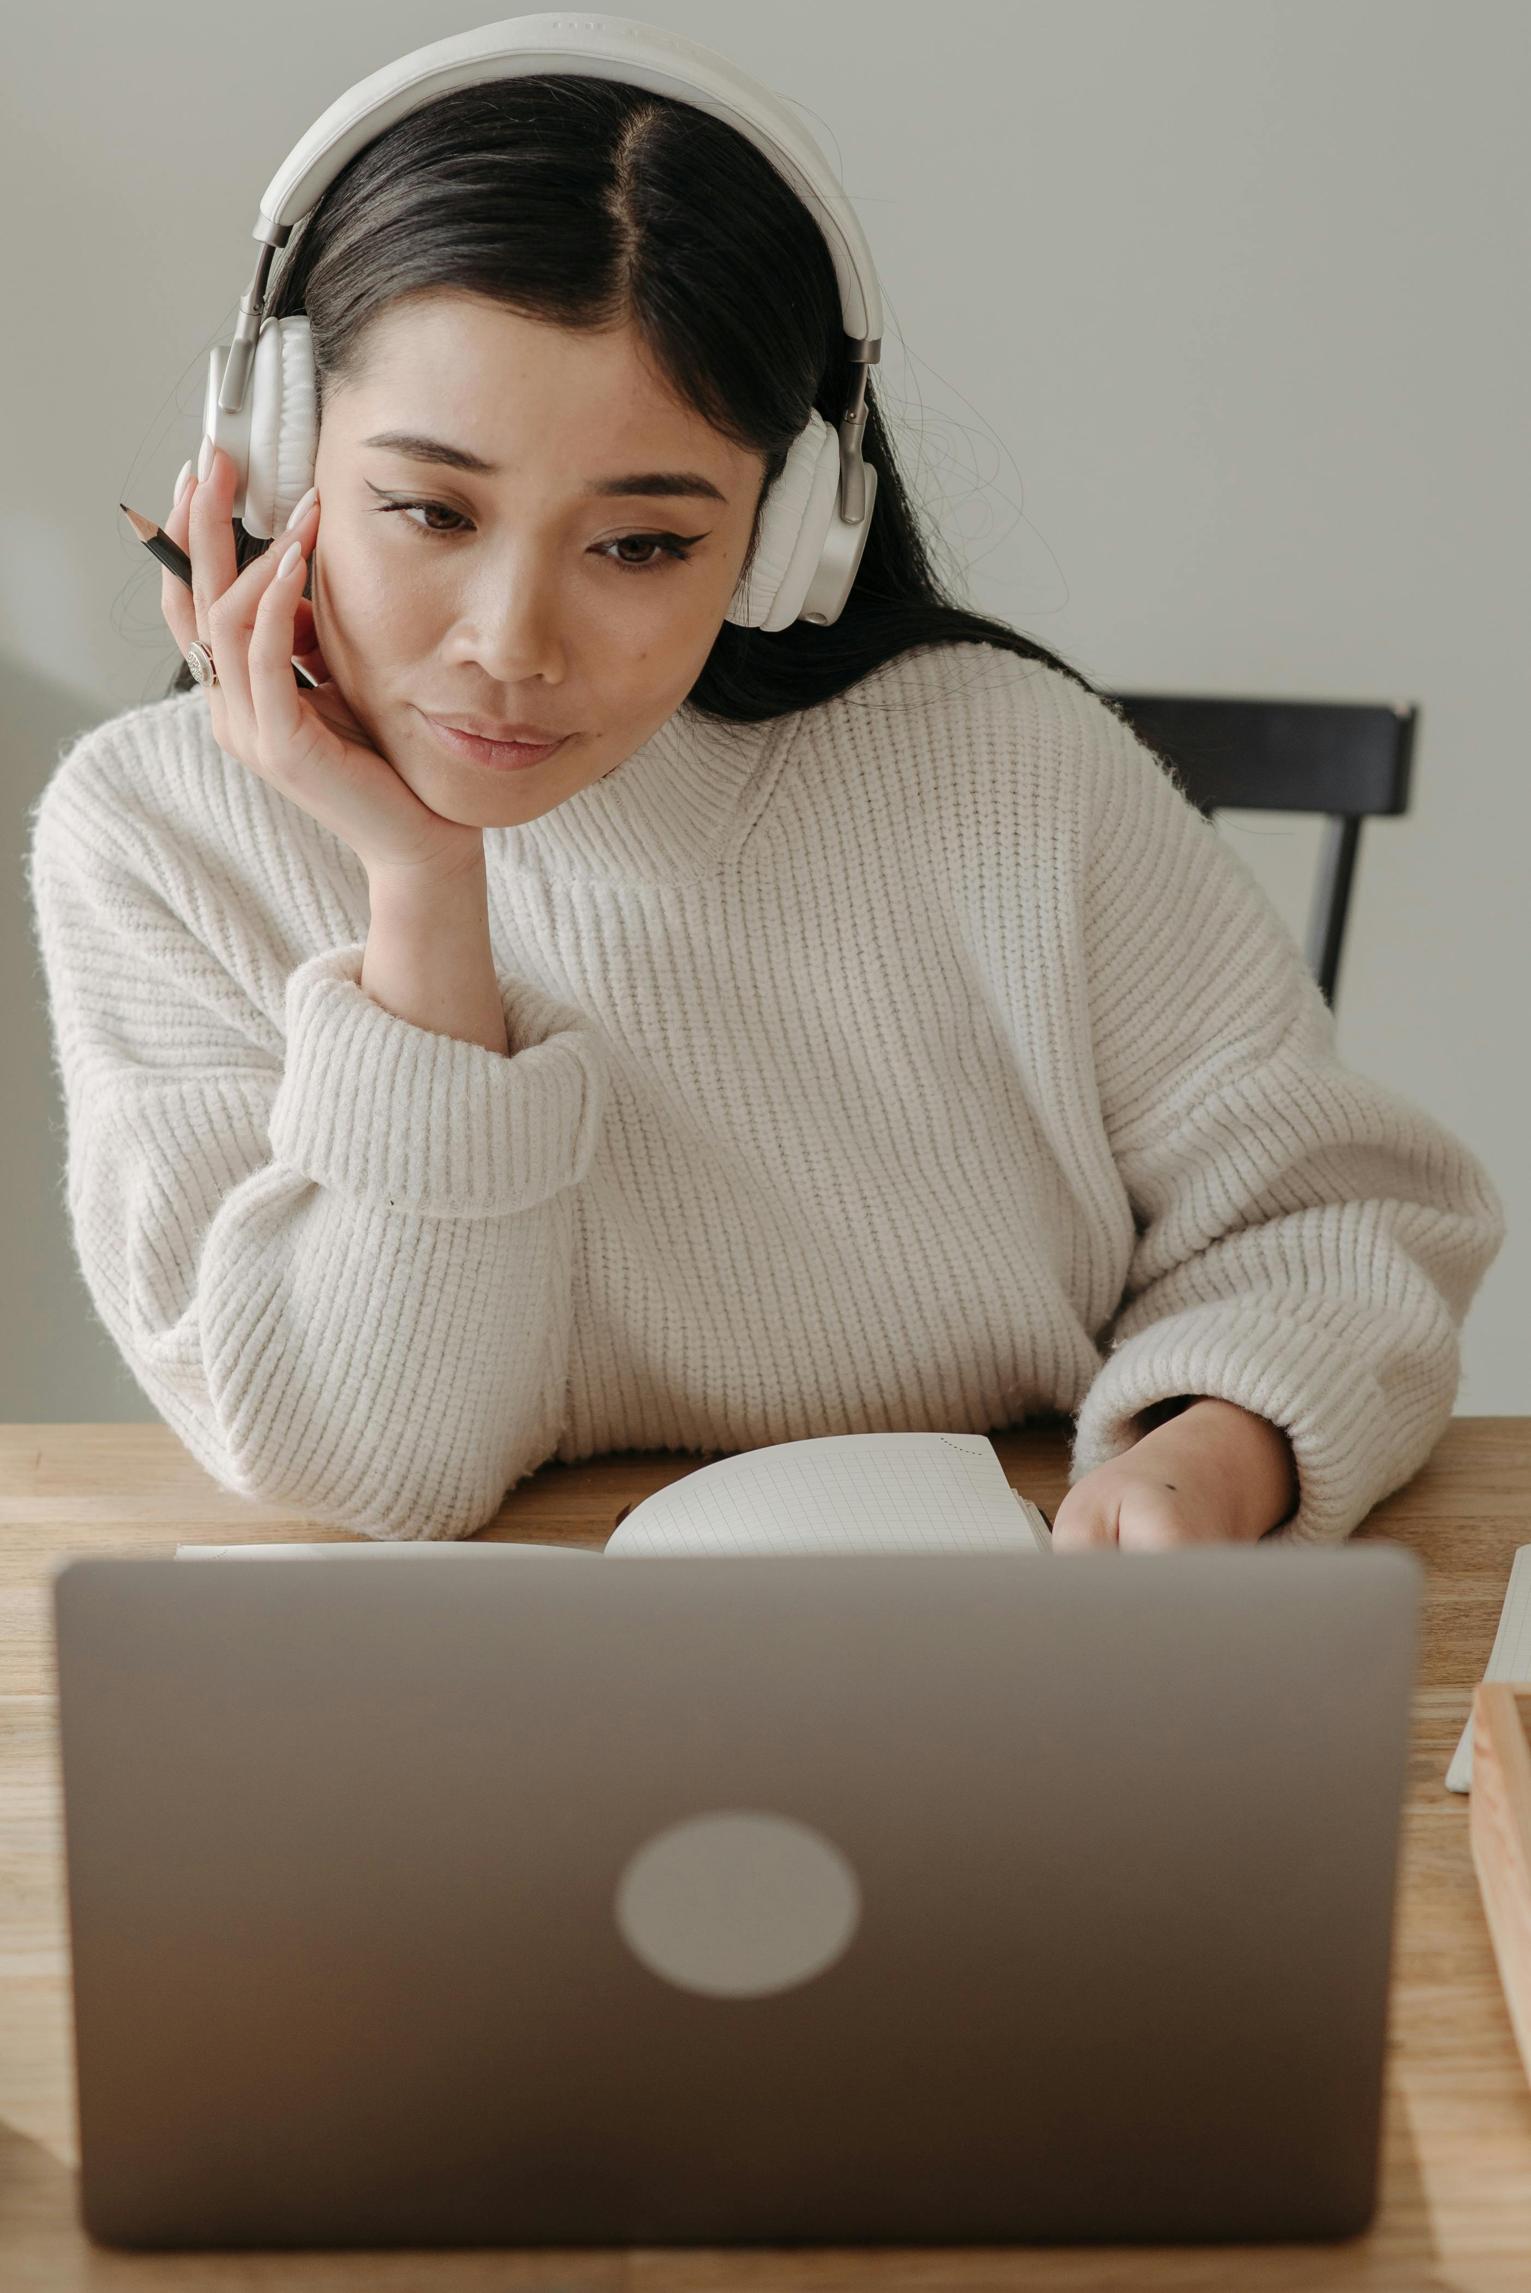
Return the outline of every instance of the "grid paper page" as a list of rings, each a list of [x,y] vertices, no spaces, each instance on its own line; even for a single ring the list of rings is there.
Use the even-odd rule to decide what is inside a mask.
[[[1483,1678],[1488,1681],[1531,1682],[1531,1544],[1517,1548],[1493,1646]],[[1470,1713],[1445,1777],[1447,1789],[1464,1793],[1470,1791],[1472,1771],[1472,1721]]]
[[[1045,1517],[1010,1487],[991,1441],[982,1434],[917,1431],[834,1436],[770,1445],[709,1463],[646,1498],[616,1527],[603,1550],[608,1554],[746,1554],[841,1551],[1011,1550],[1026,1554],[1051,1548]]]

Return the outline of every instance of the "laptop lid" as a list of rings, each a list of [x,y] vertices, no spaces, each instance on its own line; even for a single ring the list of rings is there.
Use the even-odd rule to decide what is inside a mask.
[[[72,1559],[54,1577],[84,2224],[102,2243],[150,2248],[1242,2241],[1351,2235],[1373,2212],[1396,1850],[1408,1735],[1418,1564],[1396,1547],[1207,1549],[1166,1554],[615,1558],[466,1543],[388,1563],[352,1547],[249,1567],[154,1559]]]

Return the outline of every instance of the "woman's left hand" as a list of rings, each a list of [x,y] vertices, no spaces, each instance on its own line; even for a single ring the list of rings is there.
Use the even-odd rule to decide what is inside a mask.
[[[1255,1541],[1295,1511],[1300,1491],[1286,1434],[1267,1420],[1221,1399],[1203,1398],[1143,1436],[1131,1449],[1086,1473],[1064,1496],[1053,1521],[1053,1540],[1056,1551],[1112,1545],[1137,1550],[1165,1550],[1197,1544]]]

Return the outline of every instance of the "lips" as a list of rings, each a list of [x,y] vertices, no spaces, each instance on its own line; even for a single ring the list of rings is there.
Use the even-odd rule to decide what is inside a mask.
[[[502,772],[523,770],[540,765],[559,752],[569,735],[547,743],[496,743],[462,731],[428,715],[423,719],[443,750],[466,760],[474,766]]]
[[[562,732],[524,724],[502,725],[475,719],[453,719],[427,712],[448,729],[459,731],[479,739],[502,744],[520,744],[530,746],[550,745],[566,737]]]

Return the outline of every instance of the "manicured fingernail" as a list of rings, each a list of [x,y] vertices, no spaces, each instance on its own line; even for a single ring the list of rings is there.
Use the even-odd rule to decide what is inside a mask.
[[[216,449],[213,439],[209,436],[204,436],[198,461],[197,472],[199,482],[205,482],[210,472],[213,458]]]
[[[287,522],[287,530],[297,526],[317,500],[317,486],[311,486],[294,507]]]
[[[192,460],[188,458],[177,477],[173,499],[173,506],[177,505],[182,497],[192,474],[193,466]]]
[[[281,579],[290,574],[301,560],[302,554],[301,545],[295,541],[288,547],[279,564],[277,578]]]

